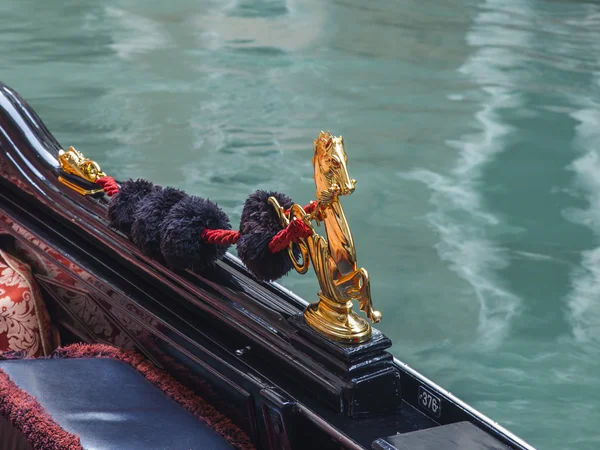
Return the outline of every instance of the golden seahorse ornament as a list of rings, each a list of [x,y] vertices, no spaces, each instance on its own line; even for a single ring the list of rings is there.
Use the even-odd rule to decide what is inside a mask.
[[[67,152],[61,149],[58,153],[58,160],[60,168],[63,172],[69,176],[74,176],[83,180],[89,183],[95,183],[100,178],[105,176],[98,163],[87,158],[80,152],[71,146]],[[77,182],[68,179],[61,175],[58,178],[59,181],[82,195],[87,195],[98,194],[103,192],[102,188],[91,189],[80,186]]]
[[[80,152],[73,147],[70,147],[68,151],[60,150],[58,154],[58,158],[59,164],[62,170],[69,174],[75,175],[89,182],[96,182],[97,179],[105,175],[97,163],[88,159]]]
[[[366,269],[357,267],[356,253],[351,232],[338,197],[350,194],[354,191],[356,180],[349,178],[343,138],[331,136],[329,132],[321,132],[314,142],[314,155],[312,160],[316,187],[317,206],[311,214],[307,214],[299,204],[293,204],[288,215],[273,196],[269,198],[270,203],[275,207],[282,226],[286,227],[290,220],[301,220],[312,229],[313,234],[307,238],[302,238],[298,244],[290,244],[288,252],[294,266],[299,273],[306,273],[312,263],[320,285],[319,300],[309,305],[304,314],[307,324],[324,335],[336,341],[346,343],[361,343],[368,340],[372,333],[369,323],[352,311],[352,300],[358,300],[361,308],[372,322],[379,322],[382,313],[373,309],[371,297],[369,276]],[[313,226],[313,220],[318,225],[323,222],[325,228],[327,239],[317,234]],[[299,245],[301,260],[296,259],[292,250],[292,245]]]

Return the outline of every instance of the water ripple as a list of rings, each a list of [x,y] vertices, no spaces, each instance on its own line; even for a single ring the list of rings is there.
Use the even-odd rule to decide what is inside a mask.
[[[487,348],[499,346],[507,334],[513,317],[518,313],[521,301],[518,296],[509,291],[495,272],[509,265],[505,251],[487,237],[490,228],[498,225],[499,221],[483,204],[478,189],[482,169],[504,148],[503,142],[509,137],[513,129],[499,118],[498,111],[518,107],[520,103],[519,94],[510,71],[522,63],[522,56],[503,44],[509,42],[513,45],[527,47],[529,32],[516,33],[510,28],[502,27],[495,30],[489,30],[489,19],[499,20],[500,15],[491,13],[486,10],[506,7],[506,3],[490,0],[485,3],[484,11],[476,17],[471,31],[467,36],[467,42],[476,50],[458,71],[472,78],[481,90],[475,95],[482,107],[474,116],[482,132],[466,135],[457,140],[448,142],[448,146],[458,149],[458,158],[450,172],[442,174],[418,168],[403,176],[425,183],[433,192],[431,199],[437,210],[427,215],[430,224],[441,237],[437,247],[441,258],[449,262],[453,270],[471,286],[474,297],[479,304],[479,344],[485,344]]]

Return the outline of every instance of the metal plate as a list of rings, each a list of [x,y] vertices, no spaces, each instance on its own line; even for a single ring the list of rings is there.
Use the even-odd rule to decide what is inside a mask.
[[[442,406],[440,398],[433,394],[422,386],[419,386],[418,395],[418,403],[421,408],[439,419],[441,416],[441,408]]]

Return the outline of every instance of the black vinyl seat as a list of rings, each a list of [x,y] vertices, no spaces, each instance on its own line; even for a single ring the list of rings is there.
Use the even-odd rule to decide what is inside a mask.
[[[79,436],[83,447],[87,450],[229,450],[233,448],[225,439],[166,395],[128,364],[112,359],[29,359],[0,361],[0,367],[19,388],[34,396],[47,412],[64,429]]]
[[[372,450],[509,450],[507,447],[495,438],[468,422],[464,421],[425,429],[392,436],[375,440],[372,445]]]

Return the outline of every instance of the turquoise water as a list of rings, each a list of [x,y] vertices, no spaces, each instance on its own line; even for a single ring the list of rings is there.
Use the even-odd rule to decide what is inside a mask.
[[[257,188],[280,190],[302,203],[315,197],[311,171],[312,141],[322,128],[344,135],[351,176],[359,180],[355,193],[343,201],[356,241],[359,263],[370,270],[374,302],[384,315],[380,328],[394,340],[394,354],[540,449],[600,449],[600,49],[600,5],[592,2],[547,0],[399,1],[236,0],[228,1],[172,0],[168,2],[143,0],[65,1],[3,0],[0,4],[0,78],[26,96],[64,146],[73,145],[100,162],[106,171],[118,178],[141,176],[218,201],[237,223],[245,197]],[[318,289],[314,276],[293,274],[280,282],[311,301]]]

